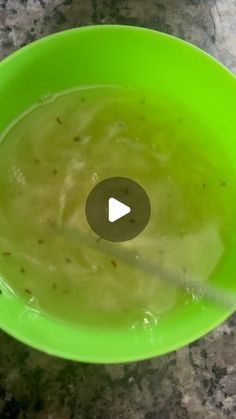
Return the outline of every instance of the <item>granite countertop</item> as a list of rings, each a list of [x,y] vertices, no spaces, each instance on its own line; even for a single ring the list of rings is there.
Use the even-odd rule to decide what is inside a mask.
[[[211,419],[236,419],[236,314],[222,325],[206,336],[190,345],[171,354],[143,362],[121,365],[95,365],[76,363],[52,357],[27,347],[1,332],[0,337],[0,418],[59,419]],[[176,35],[191,42],[207,51],[236,73],[236,0],[52,0],[0,0],[0,59],[23,45],[50,33],[77,26],[101,23],[114,23],[145,26]]]

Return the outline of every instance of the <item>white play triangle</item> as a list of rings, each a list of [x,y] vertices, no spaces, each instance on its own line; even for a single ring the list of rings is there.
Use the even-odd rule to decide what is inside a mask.
[[[131,208],[118,200],[114,198],[109,198],[108,205],[108,218],[109,222],[114,222],[119,219],[131,212]]]

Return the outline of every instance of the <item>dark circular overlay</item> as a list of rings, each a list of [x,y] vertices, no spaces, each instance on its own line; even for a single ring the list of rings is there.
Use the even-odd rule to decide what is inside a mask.
[[[143,231],[149,221],[151,209],[150,201],[144,189],[137,183],[129,178],[121,177],[112,177],[104,180],[99,183],[92,189],[87,198],[85,209],[86,216],[88,223],[93,231],[101,238],[109,241],[120,242],[129,240],[135,237]],[[113,198],[130,207],[131,212],[111,223],[108,218],[109,202],[109,198]]]

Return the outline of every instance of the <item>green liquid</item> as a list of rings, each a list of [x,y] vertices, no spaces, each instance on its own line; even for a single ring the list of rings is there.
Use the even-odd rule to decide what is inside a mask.
[[[82,245],[78,246],[67,237],[57,233],[57,226],[63,226],[82,231],[97,239],[87,224],[84,208],[87,195],[96,183],[108,177],[123,176],[135,180],[145,189],[151,201],[152,212],[148,227],[133,240],[121,244],[124,248],[135,249],[138,256],[153,259],[168,268],[197,280],[202,281],[217,274],[217,268],[232,240],[232,229],[235,212],[232,201],[236,183],[219,147],[214,150],[214,139],[202,123],[185,109],[163,97],[153,97],[150,93],[145,95],[127,88],[111,87],[100,87],[67,92],[55,97],[46,97],[32,109],[13,124],[3,136],[0,145],[0,189],[1,193],[0,212],[0,273],[6,285],[18,296],[23,299],[35,309],[42,310],[54,317],[73,324],[109,327],[157,324],[168,311],[189,302],[194,298],[157,278],[146,275],[118,260],[111,260],[110,256]]]

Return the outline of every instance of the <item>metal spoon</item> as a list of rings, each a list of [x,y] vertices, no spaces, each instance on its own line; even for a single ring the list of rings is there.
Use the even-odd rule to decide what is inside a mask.
[[[236,310],[236,292],[223,289],[211,283],[200,283],[191,279],[180,273],[174,272],[152,260],[141,257],[137,257],[137,251],[128,249],[117,243],[111,243],[98,238],[98,239],[93,238],[89,235],[78,230],[71,229],[67,227],[59,227],[58,230],[59,234],[65,235],[78,244],[86,246],[107,254],[133,267],[151,275],[155,275],[162,280],[183,289],[187,292],[195,292],[199,295],[206,298],[210,301],[233,311]]]

